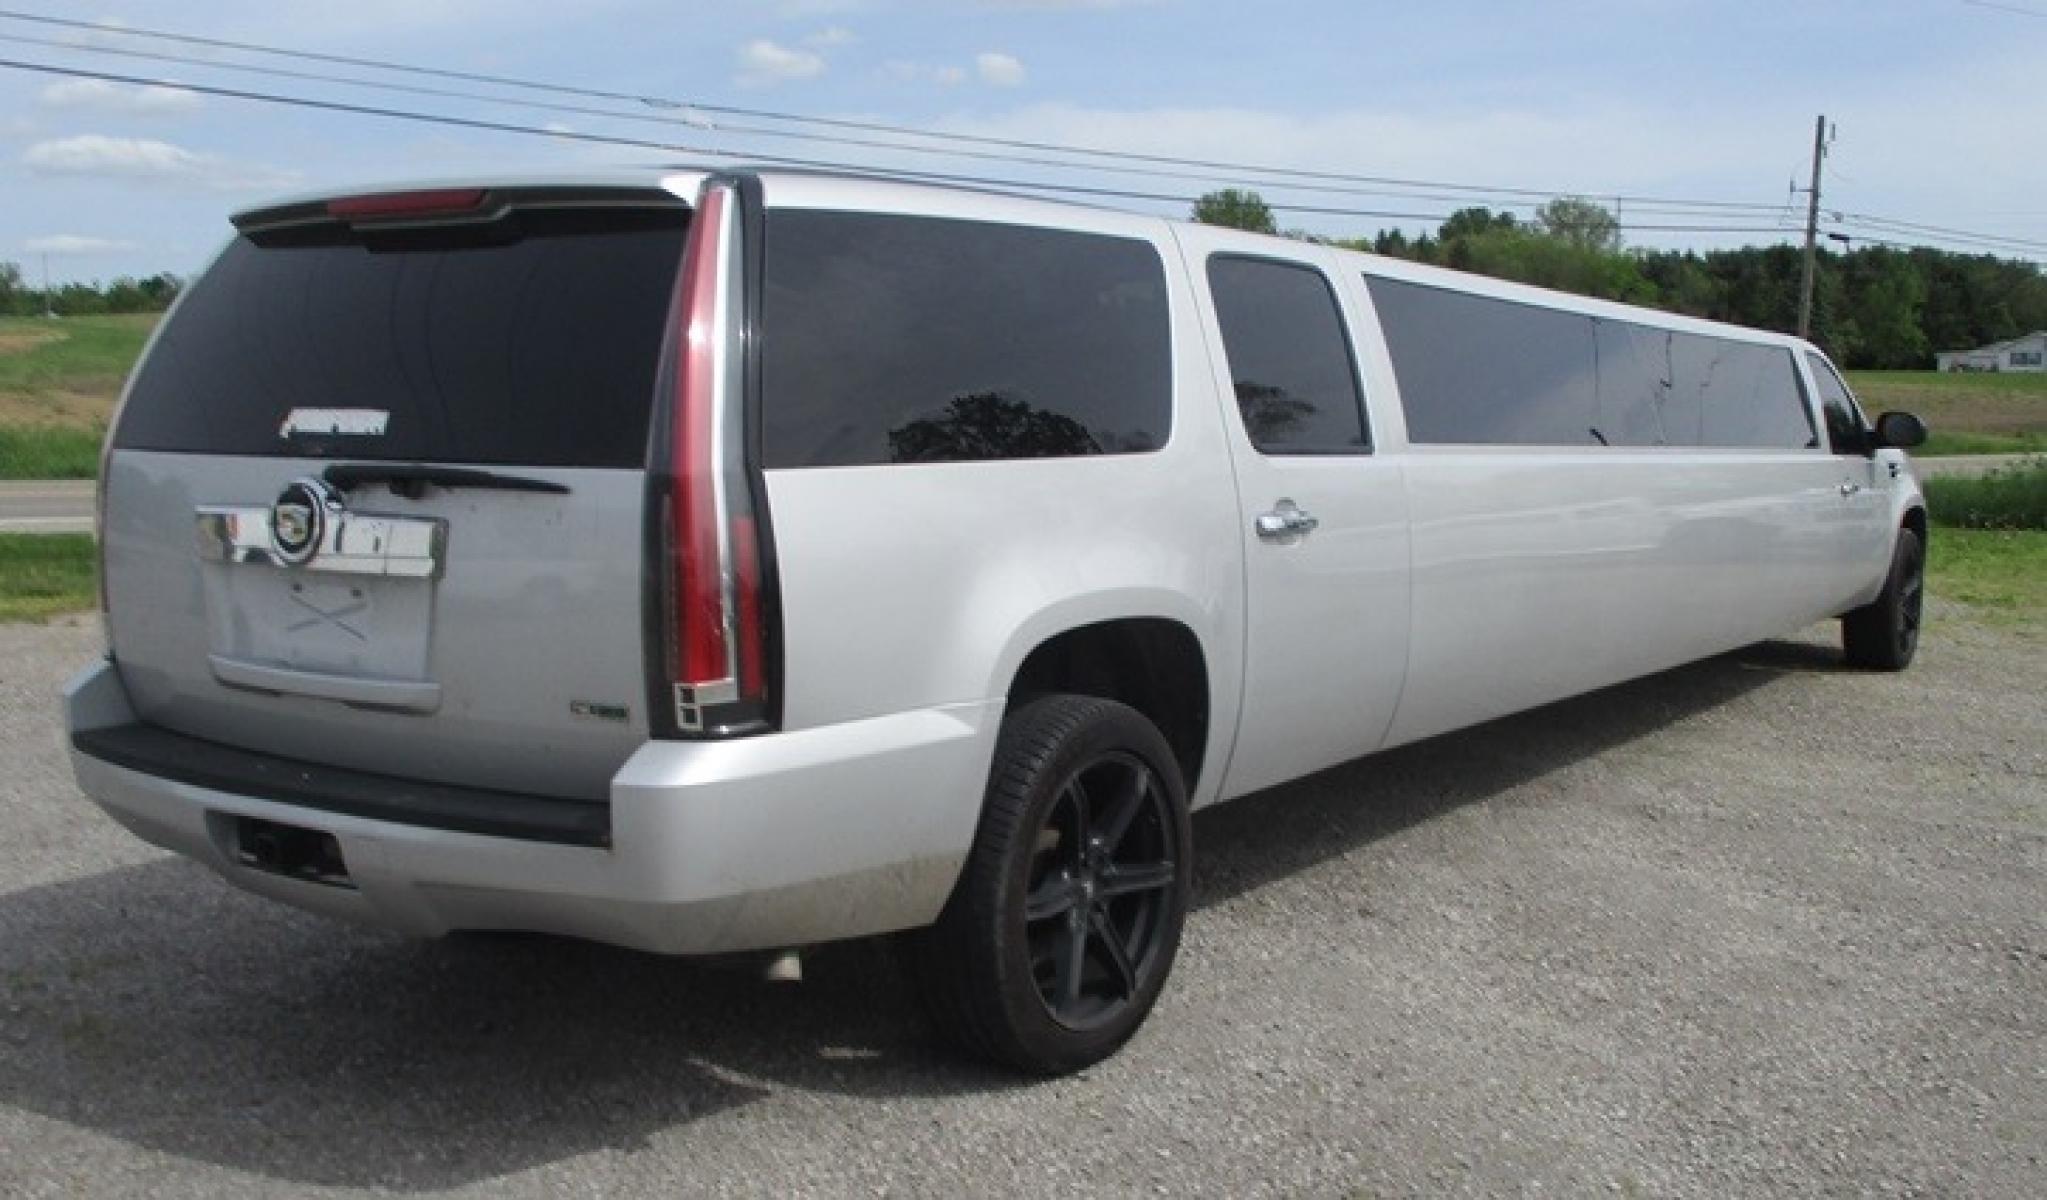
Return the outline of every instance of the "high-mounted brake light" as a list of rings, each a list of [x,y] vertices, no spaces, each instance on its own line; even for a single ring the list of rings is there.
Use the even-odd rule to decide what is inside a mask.
[[[743,307],[738,198],[730,184],[711,184],[704,189],[691,224],[677,287],[676,359],[667,451],[671,474],[663,519],[662,631],[668,696],[676,730],[689,736],[740,733],[761,729],[769,713],[762,541],[744,454]]]
[[[466,188],[382,193],[331,199],[325,205],[328,215],[340,220],[355,221],[411,219],[448,216],[472,212],[481,207],[486,195],[485,188]]]

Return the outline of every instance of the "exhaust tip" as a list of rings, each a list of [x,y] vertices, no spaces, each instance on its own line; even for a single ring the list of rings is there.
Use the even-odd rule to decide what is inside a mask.
[[[775,954],[767,961],[762,972],[762,978],[765,982],[776,983],[801,983],[803,976],[801,954],[798,950],[790,949]]]

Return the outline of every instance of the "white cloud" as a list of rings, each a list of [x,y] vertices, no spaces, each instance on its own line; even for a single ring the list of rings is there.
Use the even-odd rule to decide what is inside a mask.
[[[857,35],[850,30],[839,26],[833,26],[811,33],[803,39],[806,45],[820,50],[837,48],[853,44],[859,40]]]
[[[271,189],[289,185],[298,178],[297,173],[230,161],[218,155],[198,153],[162,140],[87,134],[37,142],[25,149],[21,161],[37,174],[119,178],[191,184],[225,190]]]
[[[24,244],[25,251],[31,254],[81,255],[130,250],[137,248],[134,242],[73,234],[56,234],[30,238]]]
[[[1002,52],[983,52],[975,57],[975,68],[982,81],[993,86],[1002,87],[1016,87],[1024,82],[1026,74],[1024,65],[1015,57]]]
[[[738,71],[734,79],[742,86],[759,87],[795,80],[813,78],[823,73],[826,67],[825,60],[815,52],[787,47],[766,39],[756,39],[743,46],[738,53]]]
[[[90,110],[96,112],[146,116],[175,115],[192,112],[200,107],[200,95],[182,88],[155,85],[128,86],[97,79],[78,78],[52,83],[40,91],[39,102],[49,108]]]

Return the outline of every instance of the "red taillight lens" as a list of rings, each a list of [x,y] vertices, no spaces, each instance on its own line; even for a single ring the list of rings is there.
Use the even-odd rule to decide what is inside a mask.
[[[737,199],[729,185],[705,188],[690,227],[677,294],[677,354],[668,453],[672,475],[663,522],[665,567],[662,610],[665,659],[676,731],[686,734],[724,734],[755,731],[765,725],[768,706],[761,537],[743,451],[744,400],[739,216]]]
[[[343,220],[394,220],[449,216],[471,212],[481,207],[486,195],[484,188],[428,190],[374,194],[333,199],[327,202],[326,211],[332,217]]]

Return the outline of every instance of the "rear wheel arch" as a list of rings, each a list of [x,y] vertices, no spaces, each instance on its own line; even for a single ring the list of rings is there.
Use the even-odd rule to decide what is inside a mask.
[[[1209,657],[1196,630],[1178,619],[1154,616],[1128,616],[1075,625],[1041,638],[1018,661],[1003,691],[1011,711],[1036,696],[1062,694],[1100,697],[1129,706],[1155,725],[1173,751],[1190,796],[1203,778],[1214,713]]]

